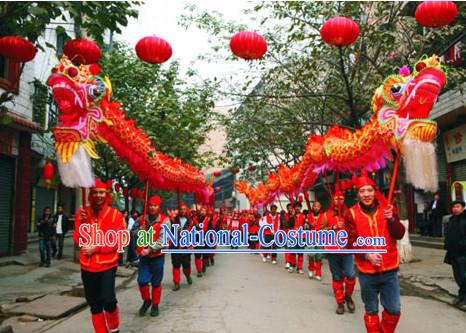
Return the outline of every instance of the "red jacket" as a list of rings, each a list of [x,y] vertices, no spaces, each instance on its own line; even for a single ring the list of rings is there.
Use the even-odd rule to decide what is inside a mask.
[[[324,214],[321,211],[318,215],[317,218],[315,217],[313,212],[312,212],[307,215],[308,223],[310,225],[312,225],[311,230],[316,230],[316,231],[320,230]]]
[[[300,227],[304,229],[305,219],[305,215],[302,213],[300,213],[295,215],[295,219],[294,230],[298,230]]]
[[[272,231],[268,228],[265,229],[263,234],[266,235],[274,234],[275,232],[279,230],[280,226],[280,215],[278,214],[277,213],[273,219],[269,213],[264,219],[266,224],[271,225],[273,229]]]
[[[375,212],[371,215],[363,211],[359,203],[356,203],[345,216],[345,223],[348,234],[348,246],[352,248],[363,249],[386,249],[387,253],[382,253],[382,263],[381,267],[375,267],[366,259],[364,254],[359,254],[355,256],[355,262],[358,269],[361,273],[372,274],[392,270],[398,268],[399,264],[399,257],[396,245],[396,240],[401,239],[404,234],[405,230],[394,210],[394,222],[390,223],[382,217],[387,207],[386,205],[377,204]],[[360,237],[372,237],[376,236],[385,237],[386,247],[364,246],[353,247],[353,244],[357,238]]]
[[[207,215],[201,218],[202,217],[198,215],[194,217],[194,226],[195,224],[198,230],[203,230],[205,233],[208,229],[209,231],[209,223],[211,219],[211,217],[207,216]],[[200,223],[202,223],[202,229],[199,228]]]
[[[253,217],[249,222],[249,233],[252,234],[258,234],[259,228],[259,223],[260,217],[256,218],[257,217]]]
[[[192,220],[189,216],[185,216],[185,217],[187,220],[184,226],[182,227],[179,214],[173,219],[173,225],[177,225],[179,226],[177,230],[178,238],[178,243],[180,240],[180,234],[182,230],[191,231],[193,224]],[[186,249],[185,248],[187,247],[182,247],[178,245],[178,247],[176,247],[170,241],[170,248]],[[188,247],[191,248],[193,247]]]
[[[84,255],[83,250],[80,251],[80,264],[82,269],[91,272],[101,272],[116,267],[118,263],[119,257],[117,250],[117,246],[110,247],[108,246],[98,246],[95,252],[90,256]],[[105,205],[96,217],[92,208],[90,207],[85,207],[88,217],[88,221],[83,223],[97,224],[97,228],[105,234],[109,230],[119,231],[120,230],[125,230],[124,220],[122,214],[116,209]],[[79,246],[79,239],[84,239],[83,235],[79,232],[81,211],[78,211],[75,216],[75,228],[73,236],[74,242]]]
[[[153,237],[153,244],[155,244],[159,238],[162,227],[162,225],[168,222],[169,221],[168,217],[164,216],[163,214],[159,213],[158,217],[157,217],[155,222],[152,225],[152,229],[154,230]],[[141,216],[140,221],[140,229],[148,231],[151,226],[147,223],[146,222],[146,216]],[[164,254],[160,251],[163,249],[159,249],[155,251],[155,252],[151,250],[151,252],[146,256],[149,258],[154,258],[162,255]],[[137,246],[136,251],[139,256],[141,252],[144,248],[147,248],[152,249],[149,247],[143,247]]]
[[[343,213],[339,216],[338,215],[334,215],[334,211],[332,205],[323,215],[323,219],[322,221],[321,228],[327,230],[334,230],[335,234],[340,230],[345,230],[344,219],[344,215],[347,210],[346,207],[342,207],[342,209]],[[334,250],[343,249],[337,245],[333,246],[325,246],[325,249],[330,250]],[[337,224],[340,221],[344,222],[343,223],[343,227],[338,229]]]

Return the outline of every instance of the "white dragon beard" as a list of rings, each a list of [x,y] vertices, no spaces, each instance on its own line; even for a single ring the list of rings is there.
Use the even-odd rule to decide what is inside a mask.
[[[65,186],[75,188],[80,187],[88,188],[94,186],[94,177],[91,163],[90,158],[84,148],[80,145],[68,163],[64,164],[59,156],[58,159],[58,167],[60,176],[62,182]]]
[[[403,142],[403,162],[405,166],[407,182],[411,183],[415,188],[422,189],[429,192],[434,192],[438,190],[438,170],[434,144],[430,142],[425,142],[412,138],[406,138]]]

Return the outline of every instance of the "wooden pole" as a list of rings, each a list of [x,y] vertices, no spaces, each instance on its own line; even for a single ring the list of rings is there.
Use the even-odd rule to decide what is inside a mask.
[[[177,197],[178,209],[180,205],[180,192],[178,188],[177,189]]]
[[[393,170],[392,175],[390,186],[388,198],[388,203],[390,206],[393,202],[393,194],[396,182],[399,167],[400,159],[400,154],[401,156],[399,149],[398,151],[397,149],[395,162]]]
[[[144,211],[144,218],[147,214],[148,204],[149,188],[149,182],[147,179],[146,183],[145,194]]]

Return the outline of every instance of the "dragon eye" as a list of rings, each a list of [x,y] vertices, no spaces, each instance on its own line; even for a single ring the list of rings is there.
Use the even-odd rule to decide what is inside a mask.
[[[397,99],[401,97],[403,90],[403,84],[399,83],[396,83],[392,85],[390,89],[390,92],[393,98]]]
[[[93,86],[89,87],[89,94],[91,98],[97,98],[101,96],[102,94],[102,93],[101,89],[97,86]]]
[[[67,74],[68,72],[68,76],[72,77],[76,77],[78,74],[78,70],[76,68],[72,67],[70,69],[69,67]]]

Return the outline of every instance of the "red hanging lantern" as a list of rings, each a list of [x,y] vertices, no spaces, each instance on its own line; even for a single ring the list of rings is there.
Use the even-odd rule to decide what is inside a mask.
[[[303,197],[304,196],[300,195],[298,197],[298,202],[302,203],[303,201]]]
[[[221,171],[214,171],[213,174],[215,177],[220,177],[221,175]]]
[[[67,42],[64,46],[64,54],[74,63],[78,65],[83,64],[93,64],[98,62],[101,56],[101,51],[98,45],[92,41],[87,39],[74,39]]]
[[[253,171],[255,170],[255,166],[253,164],[249,164],[248,169],[248,170],[252,172]]]
[[[53,180],[54,176],[54,167],[52,163],[49,162],[45,164],[43,170],[43,177],[46,183],[48,183],[48,184]]]
[[[419,25],[427,27],[440,27],[448,25],[453,22],[458,14],[457,5],[452,1],[423,1],[416,9],[415,14],[416,20]]]
[[[348,18],[344,17],[336,17],[326,21],[321,27],[320,34],[324,42],[330,45],[337,46],[346,46],[354,43],[357,38],[359,34],[359,28],[357,24],[352,20]]]
[[[123,196],[127,197],[128,195],[128,189],[129,188],[125,187],[123,189]]]
[[[4,56],[10,59],[15,62],[27,62],[31,60],[36,56],[37,50],[35,46],[30,42],[23,38],[16,36],[7,36],[0,39],[0,55]]]
[[[306,190],[306,192],[304,192],[304,198],[307,200],[309,200],[309,194]]]
[[[231,171],[232,174],[236,174],[239,173],[239,169],[237,168],[232,168]]]
[[[251,60],[262,58],[267,50],[267,43],[264,37],[259,34],[255,32],[249,31],[243,31],[237,33],[231,38],[230,43],[230,47],[233,53],[237,56],[244,59]]]
[[[116,183],[114,187],[115,191],[116,192],[120,192],[121,187],[119,183]]]
[[[159,37],[153,36],[147,36],[139,40],[135,47],[136,55],[142,60],[149,63],[156,64],[160,64],[168,60],[172,55],[172,49],[169,43],[165,40]]]

